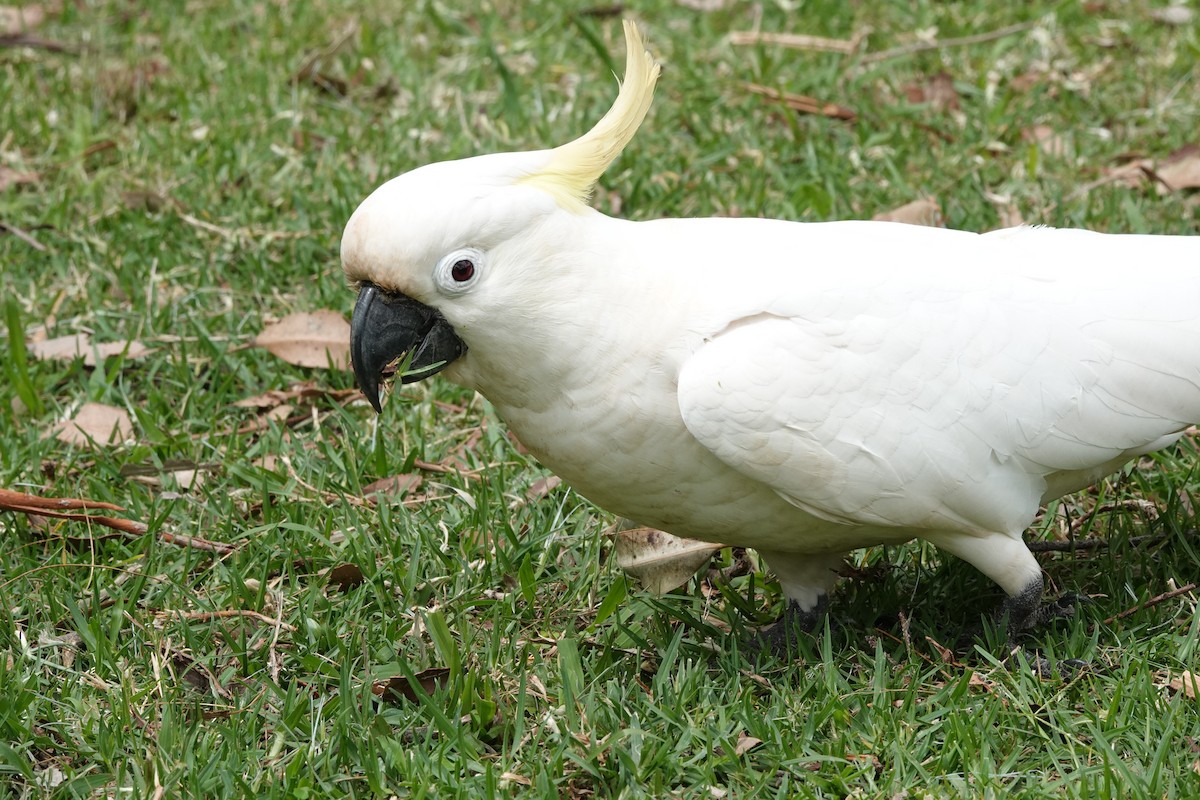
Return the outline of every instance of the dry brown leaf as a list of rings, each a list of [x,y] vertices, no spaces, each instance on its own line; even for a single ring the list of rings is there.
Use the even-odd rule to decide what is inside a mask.
[[[1036,125],[1023,130],[1021,135],[1024,140],[1035,144],[1040,152],[1049,157],[1060,158],[1070,154],[1070,145],[1066,138],[1047,125]]]
[[[28,344],[28,350],[33,357],[38,360],[72,360],[76,357],[80,357],[90,349],[90,336],[84,333],[57,337],[34,342]]]
[[[206,477],[207,471],[198,469],[184,469],[174,471],[169,473],[169,477],[172,478],[177,488],[182,491],[190,491],[194,489],[198,489],[203,483]]]
[[[761,744],[763,740],[741,733],[735,746],[735,754],[740,756]]]
[[[969,678],[969,686],[975,686],[980,687],[990,692],[994,690],[995,686],[994,682],[982,676],[977,672],[972,671]]]
[[[431,694],[439,687],[449,682],[451,674],[449,668],[431,668],[418,673],[414,677],[420,689],[415,689],[408,679],[402,675],[375,682],[372,686],[372,693],[381,699],[390,700],[403,699],[414,702]]]
[[[1195,18],[1195,11],[1187,6],[1182,4],[1176,5],[1169,5],[1165,7],[1151,10],[1149,13],[1150,18],[1165,24],[1180,26],[1189,24]]]
[[[171,197],[158,192],[148,190],[124,191],[121,195],[122,200],[128,210],[137,211],[144,211],[150,213],[159,213],[171,203]]]
[[[423,477],[414,473],[399,474],[379,479],[371,483],[363,488],[363,494],[369,501],[374,501],[376,495],[393,495],[398,496],[415,493],[423,483]]]
[[[319,398],[330,397],[336,401],[340,401],[357,394],[357,390],[333,390],[319,385],[312,381],[305,381],[292,384],[285,389],[269,390],[263,393],[237,401],[233,407],[266,409],[298,400],[307,400]]]
[[[134,359],[142,357],[149,353],[150,349],[139,342],[135,341],[95,343],[83,354],[83,361],[86,366],[93,367],[97,366],[98,362],[113,356],[122,355],[127,359]]]
[[[872,218],[877,221],[886,221],[933,227],[943,227],[945,223],[940,206],[934,198],[923,198],[908,203],[891,210],[877,214]]]
[[[1012,201],[1011,196],[985,192],[986,199],[993,204],[998,216],[1000,229],[1017,227],[1026,223],[1017,206]]]
[[[1139,158],[1114,167],[1107,167],[1103,169],[1104,179],[1096,184],[1116,183],[1131,188],[1136,188],[1142,186],[1149,180],[1148,171],[1152,171],[1153,163],[1150,159]],[[1089,188],[1095,188],[1089,185]]]
[[[688,9],[701,12],[714,12],[723,9],[727,4],[728,0],[676,0],[677,4]]]
[[[252,461],[252,465],[269,472],[276,472],[280,460],[273,454],[268,454]]]
[[[1029,91],[1047,80],[1047,75],[1044,71],[1036,70],[1030,70],[1014,77],[1009,82],[1008,86],[1015,93],[1022,94]]]
[[[97,403],[86,403],[76,413],[74,417],[59,424],[55,431],[56,438],[68,444],[83,446],[115,444],[122,442],[132,437],[133,430],[129,416],[124,409]]]
[[[20,7],[8,6],[0,6],[0,36],[13,36],[33,30],[42,24],[48,15],[48,8],[44,5],[33,4]]]
[[[323,309],[315,312],[303,312],[292,314],[264,329],[255,340],[255,345],[266,349],[274,355],[293,365],[316,368],[330,367],[341,370],[349,367],[349,349],[350,327],[341,314],[331,310]]]
[[[1185,669],[1178,675],[1171,678],[1167,685],[1174,693],[1181,693],[1187,698],[1193,700],[1200,698],[1200,674],[1194,673]]]
[[[712,553],[725,545],[685,539],[651,528],[637,527],[618,531],[614,534],[616,562],[621,569],[638,580],[646,590],[658,594],[664,594],[686,583],[698,569],[708,562]]]
[[[326,577],[329,584],[337,587],[340,591],[344,592],[365,582],[365,578],[360,567],[353,563],[343,563],[328,570]]]
[[[40,360],[72,360],[80,356],[87,367],[94,367],[106,358],[122,354],[129,359],[141,358],[151,350],[137,341],[94,343],[86,332],[28,343],[28,349],[34,358]]]
[[[38,183],[41,177],[35,172],[20,172],[4,165],[0,165],[0,192],[7,191],[10,187]]]
[[[943,71],[931,76],[923,83],[911,83],[904,86],[902,90],[910,103],[917,104],[927,104],[934,110],[939,112],[948,111],[957,111],[960,107],[959,96],[954,86],[952,75]]]
[[[1188,189],[1200,188],[1200,145],[1190,144],[1172,153],[1154,171],[1159,180],[1158,191],[1161,194]]]
[[[541,499],[546,497],[558,487],[562,484],[562,479],[557,476],[549,476],[535,481],[526,492],[526,498],[531,501]]]

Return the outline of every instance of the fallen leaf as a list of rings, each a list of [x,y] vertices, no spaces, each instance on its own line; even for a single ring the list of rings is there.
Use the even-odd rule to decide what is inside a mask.
[[[71,360],[82,355],[90,349],[90,336],[84,333],[57,337],[34,342],[28,344],[28,350],[33,357],[38,360]]]
[[[526,492],[526,498],[531,501],[544,498],[553,492],[562,483],[562,479],[557,476],[549,476],[535,481]]]
[[[1195,15],[1194,10],[1184,5],[1180,4],[1178,5],[1169,5],[1165,7],[1151,10],[1149,13],[1150,18],[1166,24],[1180,26],[1188,24],[1192,21]]]
[[[169,205],[172,200],[167,196],[157,192],[146,190],[122,192],[121,198],[127,209],[134,211],[142,211],[153,214],[161,211]]]
[[[500,778],[501,788],[504,788],[505,784],[517,784],[523,786],[531,786],[533,781],[529,778],[513,772],[503,772]]]
[[[174,481],[177,488],[182,491],[189,491],[199,488],[204,481],[206,474],[205,470],[191,469],[172,471],[169,475]]]
[[[980,675],[978,672],[972,671],[970,675],[968,685],[982,688],[990,692],[994,690],[995,686],[994,682]]]
[[[872,218],[877,221],[886,221],[933,227],[943,227],[945,223],[940,207],[936,200],[932,198],[923,198],[908,203],[892,210],[877,214]]]
[[[343,563],[330,569],[326,576],[329,584],[337,587],[340,591],[344,592],[365,582],[365,578],[359,566],[352,563]]]
[[[1138,158],[1115,167],[1107,167],[1103,169],[1104,179],[1096,184],[1116,183],[1131,188],[1136,188],[1145,184],[1153,167],[1153,163],[1150,159]]]
[[[724,545],[685,539],[651,528],[636,527],[619,531],[614,534],[616,562],[621,569],[638,580],[646,590],[658,594],[664,594],[686,583],[700,567],[707,563],[714,551],[721,549]]]
[[[274,454],[267,454],[262,457],[251,461],[252,465],[269,472],[276,472],[279,460]]]
[[[293,365],[317,368],[330,367],[341,370],[347,369],[350,363],[349,354],[350,326],[339,312],[323,309],[315,312],[302,312],[290,315],[272,325],[267,326],[255,339],[255,345],[266,349],[274,355]]]
[[[1154,171],[1159,181],[1157,190],[1161,194],[1188,189],[1200,188],[1200,145],[1190,144],[1170,154]]]
[[[993,204],[999,219],[999,228],[1003,229],[1017,227],[1025,224],[1024,218],[1010,196],[985,192],[985,197]]]
[[[735,746],[735,754],[740,756],[761,744],[763,740],[741,733]]]
[[[677,4],[688,9],[701,12],[714,12],[722,9],[727,5],[727,0],[676,0]]]
[[[923,83],[910,83],[903,87],[903,91],[908,101],[913,104],[927,104],[934,110],[939,112],[948,111],[957,111],[960,107],[959,96],[955,88],[952,76],[948,73],[943,71],[931,76]]]
[[[300,83],[312,81],[320,84],[319,78],[324,77],[320,74],[319,70],[322,63],[333,58],[348,45],[351,41],[356,39],[360,26],[357,18],[350,18],[335,29],[332,37],[326,45],[308,52],[301,64],[292,77],[293,83]]]
[[[374,502],[378,495],[390,495],[399,496],[414,493],[419,489],[423,482],[422,476],[414,473],[393,475],[374,481],[363,488],[363,495],[368,500]]]
[[[328,397],[338,402],[359,394],[358,390],[335,390],[323,387],[312,381],[296,382],[285,389],[269,390],[263,393],[234,402],[233,407],[266,409],[300,400],[309,400]]]
[[[94,343],[86,332],[28,343],[28,349],[34,358],[40,360],[71,360],[81,357],[85,366],[94,367],[107,358],[123,354],[126,359],[140,358],[152,351],[137,341]]]
[[[1036,145],[1039,151],[1048,157],[1059,158],[1069,155],[1071,147],[1067,139],[1047,125],[1036,125],[1030,128],[1024,129],[1021,134],[1023,139]]]
[[[20,172],[4,165],[0,165],[0,192],[6,191],[11,187],[29,184],[34,184],[40,182],[40,176],[35,172]]]
[[[1167,685],[1174,693],[1182,693],[1186,698],[1194,700],[1200,697],[1200,674],[1194,673],[1185,669],[1178,675],[1171,678]]]
[[[33,30],[42,24],[50,13],[57,13],[57,7],[50,5],[30,4],[22,7],[0,6],[0,36],[15,36]]]
[[[419,688],[415,688],[408,678],[402,675],[397,676],[384,680],[374,682],[372,686],[372,693],[378,697],[389,700],[403,699],[414,702],[433,693],[437,688],[448,683],[450,678],[450,670],[446,668],[430,668],[416,674],[414,678]]]
[[[61,422],[56,429],[56,439],[69,444],[82,446],[114,444],[122,442],[132,437],[133,432],[130,419],[126,411],[120,408],[96,403],[86,403],[76,413],[72,419]]]
[[[152,351],[137,341],[128,341],[126,342],[116,342],[94,343],[83,355],[83,363],[89,367],[96,367],[99,362],[114,356],[122,355],[127,359],[138,359]]]
[[[1016,76],[1010,80],[1008,86],[1013,92],[1021,94],[1025,93],[1047,80],[1047,76],[1045,72],[1036,69],[1028,71]]]

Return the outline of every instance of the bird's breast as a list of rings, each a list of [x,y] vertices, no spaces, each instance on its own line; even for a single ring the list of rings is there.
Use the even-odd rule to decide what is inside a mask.
[[[664,376],[642,375],[639,382],[621,387],[588,382],[562,394],[554,405],[538,409],[494,403],[496,409],[525,447],[546,466],[566,480],[578,492],[606,511],[681,536],[734,545],[795,552],[837,552],[886,540],[903,541],[912,535],[896,530],[882,532],[829,522],[811,515],[786,502],[769,487],[734,470],[697,442],[683,425],[672,380]]]

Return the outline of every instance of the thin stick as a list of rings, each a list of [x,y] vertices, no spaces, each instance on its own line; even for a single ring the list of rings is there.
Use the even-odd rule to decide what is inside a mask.
[[[1151,598],[1140,605],[1125,610],[1104,620],[1105,625],[1111,624],[1115,621],[1132,615],[1138,612],[1149,608],[1180,595],[1186,594],[1196,589],[1198,585],[1195,581],[1175,590],[1163,593]]]
[[[197,621],[211,621],[217,619],[248,617],[252,618],[271,626],[276,626],[285,628],[292,633],[296,630],[294,626],[256,611],[245,609],[222,610],[198,612],[191,612],[175,610],[164,610],[156,613],[160,616]]]
[[[1037,22],[1028,22],[1008,26],[992,31],[973,35],[930,42],[919,42],[887,50],[866,54],[861,60],[865,63],[873,63],[919,52],[965,46],[988,42],[1026,31],[1036,27]]]
[[[76,509],[89,510],[93,509],[117,511],[125,511],[123,507],[114,504],[85,499],[63,498],[48,498],[0,488],[0,508],[11,510],[18,510],[27,513],[37,513],[37,509],[56,510],[72,510]]]
[[[856,118],[856,112],[851,109],[832,103],[824,103],[813,97],[782,91],[755,83],[744,83],[744,88],[751,92],[765,97],[770,100],[781,103],[793,110],[802,113],[818,115],[850,121]]]
[[[62,498],[48,498],[0,489],[0,509],[21,513],[95,524],[120,532],[131,538],[137,538],[149,534],[149,527],[140,521],[102,515],[93,515],[86,512],[92,509],[118,511],[125,511],[123,507],[114,504],[84,499]],[[160,530],[157,535],[160,540],[168,544],[213,552],[222,555],[228,555],[236,549],[234,545],[210,541],[202,538]],[[85,513],[73,513],[61,509],[81,510]]]
[[[730,41],[734,46],[764,44],[781,46],[785,48],[851,54],[857,50],[861,42],[862,36],[857,34],[851,39],[836,39],[812,35],[753,31],[735,31],[730,34]]]
[[[48,248],[35,239],[31,234],[9,223],[4,223],[0,222],[0,230],[8,231],[32,247],[40,252],[46,252]]]
[[[1027,543],[1028,549],[1032,552],[1064,552],[1087,551],[1111,547],[1114,543],[1106,539],[1088,539],[1080,541],[1069,541],[1061,542],[1057,541],[1045,542],[1040,541]],[[1156,543],[1168,538],[1167,534],[1153,534],[1137,537],[1133,537],[1127,540],[1130,546],[1136,546],[1146,543]]]
[[[0,36],[0,47],[21,47],[73,54],[80,52],[77,47],[61,42],[43,39],[23,34],[12,34]]]

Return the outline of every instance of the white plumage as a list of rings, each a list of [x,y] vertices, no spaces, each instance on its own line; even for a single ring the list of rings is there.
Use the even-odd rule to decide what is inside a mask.
[[[584,204],[593,182],[632,136],[645,113],[658,71],[630,25],[627,78],[613,111],[589,134],[556,150],[491,155],[422,167],[388,182],[363,202],[347,225],[341,254],[348,277],[363,287],[354,321],[355,370],[373,402],[383,364],[406,351],[419,352],[435,327],[451,355],[413,361],[428,375],[444,366],[449,379],[482,392],[530,451],[587,497],[609,511],[682,536],[758,548],[802,611],[816,609],[845,554],[856,547],[924,538],[972,563],[1004,588],[1017,627],[1033,621],[1041,589],[1040,569],[1020,538],[1042,502],[1085,486],[1137,455],[1171,444],[1200,416],[1200,237],[1106,235],[1074,230],[1023,228],[979,234],[878,222],[800,223],[758,219],[688,219],[633,222],[605,217]],[[379,310],[402,296],[423,314],[403,343],[380,332],[401,312]]]

